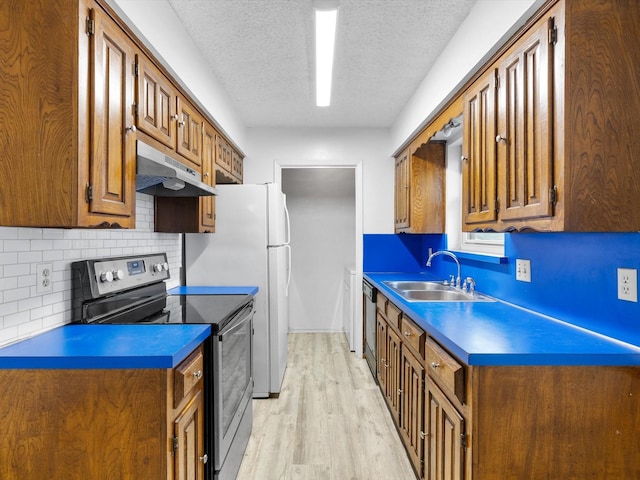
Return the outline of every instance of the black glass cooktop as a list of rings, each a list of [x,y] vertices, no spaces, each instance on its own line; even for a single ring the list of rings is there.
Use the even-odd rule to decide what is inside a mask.
[[[252,301],[252,296],[244,294],[235,295],[229,294],[221,295],[166,295],[153,312],[134,310],[105,320],[101,323],[134,324],[211,324],[214,332],[222,329],[227,322]]]

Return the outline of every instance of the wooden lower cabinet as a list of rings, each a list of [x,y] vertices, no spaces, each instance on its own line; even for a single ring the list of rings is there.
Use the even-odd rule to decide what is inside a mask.
[[[399,424],[400,418],[400,409],[402,389],[402,366],[401,341],[400,337],[393,328],[387,328],[387,369],[386,374],[385,397],[389,408],[396,424]]]
[[[174,369],[60,369],[0,370],[0,478],[6,480],[42,479],[91,480],[132,479],[202,480],[204,476],[204,460],[202,350],[198,348],[184,362]]]
[[[441,390],[431,379],[427,377],[425,383],[426,410],[425,415],[427,440],[424,478],[431,480],[463,480],[464,466],[465,425],[464,419]]]
[[[424,440],[425,436],[424,423],[425,412],[424,367],[423,362],[417,358],[409,349],[402,346],[402,387],[400,421],[400,433],[411,461],[421,478],[423,478],[424,459]]]

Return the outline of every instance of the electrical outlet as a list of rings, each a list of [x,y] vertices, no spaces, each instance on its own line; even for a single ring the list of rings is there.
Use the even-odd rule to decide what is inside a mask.
[[[45,264],[37,264],[36,292],[39,294],[44,294],[53,292],[53,281],[52,274],[53,276],[52,264],[49,263]]]
[[[526,282],[531,282],[531,261],[523,259],[516,259],[516,280]]]
[[[617,270],[618,299],[633,302],[637,302],[637,269],[619,268]]]

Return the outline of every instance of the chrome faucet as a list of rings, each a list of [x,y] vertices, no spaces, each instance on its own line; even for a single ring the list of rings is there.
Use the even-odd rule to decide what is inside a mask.
[[[457,275],[455,283],[456,288],[461,288],[461,273],[460,264],[456,256],[451,252],[446,250],[437,251],[432,253],[428,258],[426,264],[427,267],[431,267],[431,262],[434,257],[440,255],[447,255],[451,257],[456,262],[457,266]]]

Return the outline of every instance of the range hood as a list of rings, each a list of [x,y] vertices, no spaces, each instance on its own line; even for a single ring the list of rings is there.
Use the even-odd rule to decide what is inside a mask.
[[[156,196],[173,197],[196,197],[217,195],[217,190],[201,181],[201,174],[155,148],[137,139],[136,147],[137,151],[136,182],[136,191]]]

